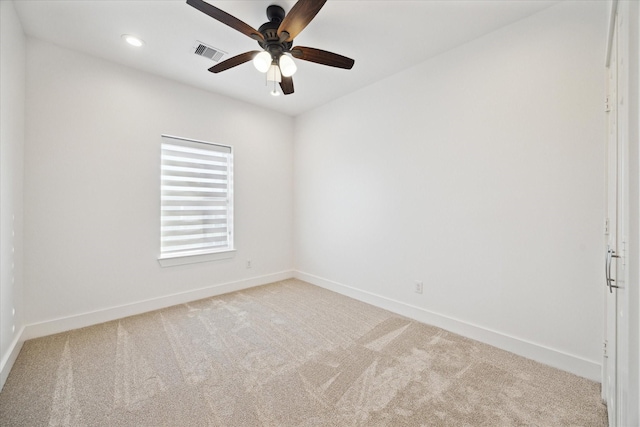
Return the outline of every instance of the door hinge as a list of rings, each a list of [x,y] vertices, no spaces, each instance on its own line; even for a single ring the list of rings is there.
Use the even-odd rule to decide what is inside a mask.
[[[611,110],[610,102],[610,98],[608,95],[605,99],[605,112],[610,112]]]
[[[607,350],[607,341],[604,341],[603,344],[603,355],[606,359],[608,357]]]
[[[604,230],[604,234],[607,235],[609,235],[609,218],[605,218]]]

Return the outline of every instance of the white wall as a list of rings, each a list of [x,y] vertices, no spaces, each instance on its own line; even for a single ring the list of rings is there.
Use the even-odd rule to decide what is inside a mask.
[[[602,261],[604,149],[604,58],[608,10],[605,2],[566,2],[460,47],[297,118],[294,155],[294,252],[298,277],[492,343],[598,380],[602,334]],[[414,294],[414,280],[424,281],[424,294]]]
[[[28,302],[26,317],[29,326],[27,337],[41,335],[180,302],[289,277],[292,269],[292,118],[199,90],[29,38],[27,54],[25,181],[25,298]],[[235,151],[235,242],[238,251],[233,259],[163,268],[158,265],[159,241],[159,162],[161,133],[231,145]],[[245,268],[247,259],[252,259],[252,269]],[[263,132],[275,126],[279,132]]]
[[[18,339],[23,326],[22,273],[22,243],[23,203],[22,198],[23,176],[24,118],[25,92],[25,38],[12,2],[2,1],[0,5],[0,390],[22,345]]]

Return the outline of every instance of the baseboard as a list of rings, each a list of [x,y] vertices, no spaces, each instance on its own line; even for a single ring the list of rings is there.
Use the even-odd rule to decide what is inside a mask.
[[[18,356],[22,347],[24,340],[24,333],[25,329],[23,326],[19,331],[19,332],[11,343],[7,352],[0,361],[0,391],[1,391]]]
[[[300,271],[284,271],[282,272],[212,286],[110,308],[46,321],[28,325],[21,329],[1,363],[0,367],[1,371],[0,384],[3,385],[25,340],[72,330],[197,300],[288,279],[293,277],[427,324],[435,326],[557,368],[601,383],[601,367],[599,363],[495,331],[399,301],[342,284]]]
[[[27,340],[80,328],[160,309],[201,299],[237,291],[288,279],[293,277],[293,271],[289,270],[280,272],[241,280],[188,291],[100,310],[54,319],[27,325],[25,329],[23,340]]]
[[[361,301],[424,323],[429,324],[490,345],[533,360],[597,382],[601,382],[601,364],[554,349],[466,322],[399,301],[342,284],[300,271],[294,271],[294,277],[307,282]]]

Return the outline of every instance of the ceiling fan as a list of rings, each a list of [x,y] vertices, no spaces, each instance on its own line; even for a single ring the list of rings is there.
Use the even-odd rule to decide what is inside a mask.
[[[311,21],[325,4],[327,0],[298,0],[286,16],[284,9],[277,5],[270,5],[267,9],[267,17],[269,21],[260,26],[258,31],[244,22],[202,0],[186,0],[188,4],[209,16],[257,41],[263,50],[256,50],[243,53],[219,63],[209,69],[210,72],[218,73],[252,60],[255,66],[259,71],[267,73],[267,82],[273,82],[274,86],[272,94],[277,95],[275,84],[279,83],[283,93],[287,95],[294,92],[292,77],[296,70],[296,65],[291,57],[334,67],[346,69],[352,69],[355,60],[331,52],[309,47],[293,46],[293,40]]]

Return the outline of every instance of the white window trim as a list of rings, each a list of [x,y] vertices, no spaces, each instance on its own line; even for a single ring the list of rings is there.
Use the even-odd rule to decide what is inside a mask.
[[[157,257],[159,264],[163,267],[205,262],[230,259],[235,256],[233,220],[234,201],[233,196],[233,147],[226,145],[209,142],[170,135],[162,134],[162,138],[166,138],[222,147],[229,150],[231,157],[231,161],[228,173],[229,185],[228,189],[229,207],[227,213],[229,217],[227,221],[228,230],[230,233],[230,246],[219,249],[210,249],[186,251],[175,253],[161,254]]]

